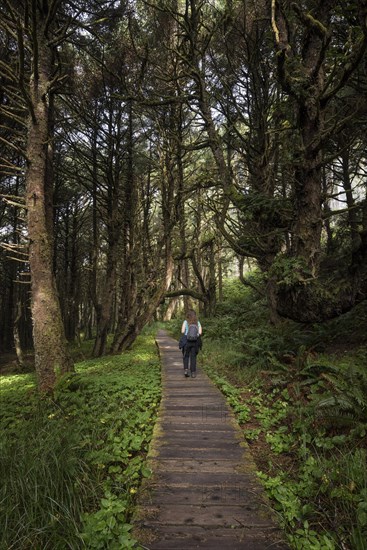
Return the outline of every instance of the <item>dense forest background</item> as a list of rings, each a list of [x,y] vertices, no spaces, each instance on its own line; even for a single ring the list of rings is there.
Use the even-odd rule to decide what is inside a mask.
[[[367,283],[366,117],[367,3],[363,0],[350,1],[310,0],[294,3],[287,0],[167,1],[37,1],[3,0],[0,9],[0,183],[1,187],[0,318],[0,352],[16,349],[19,363],[24,362],[23,351],[34,346],[39,387],[46,390],[53,387],[58,374],[74,369],[66,343],[94,337],[94,356],[119,352],[129,347],[145,325],[158,314],[169,320],[180,302],[199,301],[201,315],[214,315],[224,279],[234,275],[266,299],[269,319],[275,325],[287,318],[306,325],[338,317],[366,299]]]

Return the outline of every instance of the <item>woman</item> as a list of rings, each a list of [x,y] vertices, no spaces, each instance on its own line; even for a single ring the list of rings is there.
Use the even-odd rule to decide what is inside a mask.
[[[198,354],[201,347],[201,342],[202,328],[194,310],[189,310],[182,325],[181,331],[182,335],[185,335],[187,339],[186,343],[182,350],[183,356],[184,376],[188,377],[190,376],[189,369],[191,372],[191,377],[196,378],[196,355]]]

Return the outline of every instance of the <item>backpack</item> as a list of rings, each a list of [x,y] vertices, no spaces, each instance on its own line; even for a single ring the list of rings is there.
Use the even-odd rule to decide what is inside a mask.
[[[190,324],[188,327],[187,337],[187,341],[191,342],[195,342],[197,341],[199,336],[199,332],[198,325],[194,324]]]

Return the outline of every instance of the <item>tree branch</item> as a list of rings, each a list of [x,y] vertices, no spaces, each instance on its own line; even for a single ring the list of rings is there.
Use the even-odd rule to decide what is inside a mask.
[[[27,160],[25,151],[21,149],[21,148],[10,142],[4,138],[0,136],[0,141],[2,142],[14,150],[24,158]]]
[[[324,92],[325,92],[321,99],[320,103],[322,107],[325,107],[327,103],[331,100],[344,85],[359,65],[362,58],[366,50],[367,46],[367,33],[364,33],[360,38],[354,45],[353,49],[346,61],[338,77],[338,81],[330,91],[327,94],[326,91],[330,84],[330,80],[326,85]]]
[[[207,302],[207,298],[202,294],[197,292],[197,291],[189,289],[182,289],[174,291],[166,292],[164,295],[165,298],[170,298],[182,296],[190,296],[195,299],[196,299],[205,303]]]

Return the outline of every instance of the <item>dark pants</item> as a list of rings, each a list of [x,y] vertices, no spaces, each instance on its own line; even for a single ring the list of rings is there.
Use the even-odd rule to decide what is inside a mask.
[[[183,361],[184,369],[189,369],[189,363],[190,365],[191,372],[196,372],[196,356],[198,351],[198,347],[196,342],[188,342],[185,347],[183,351]]]

